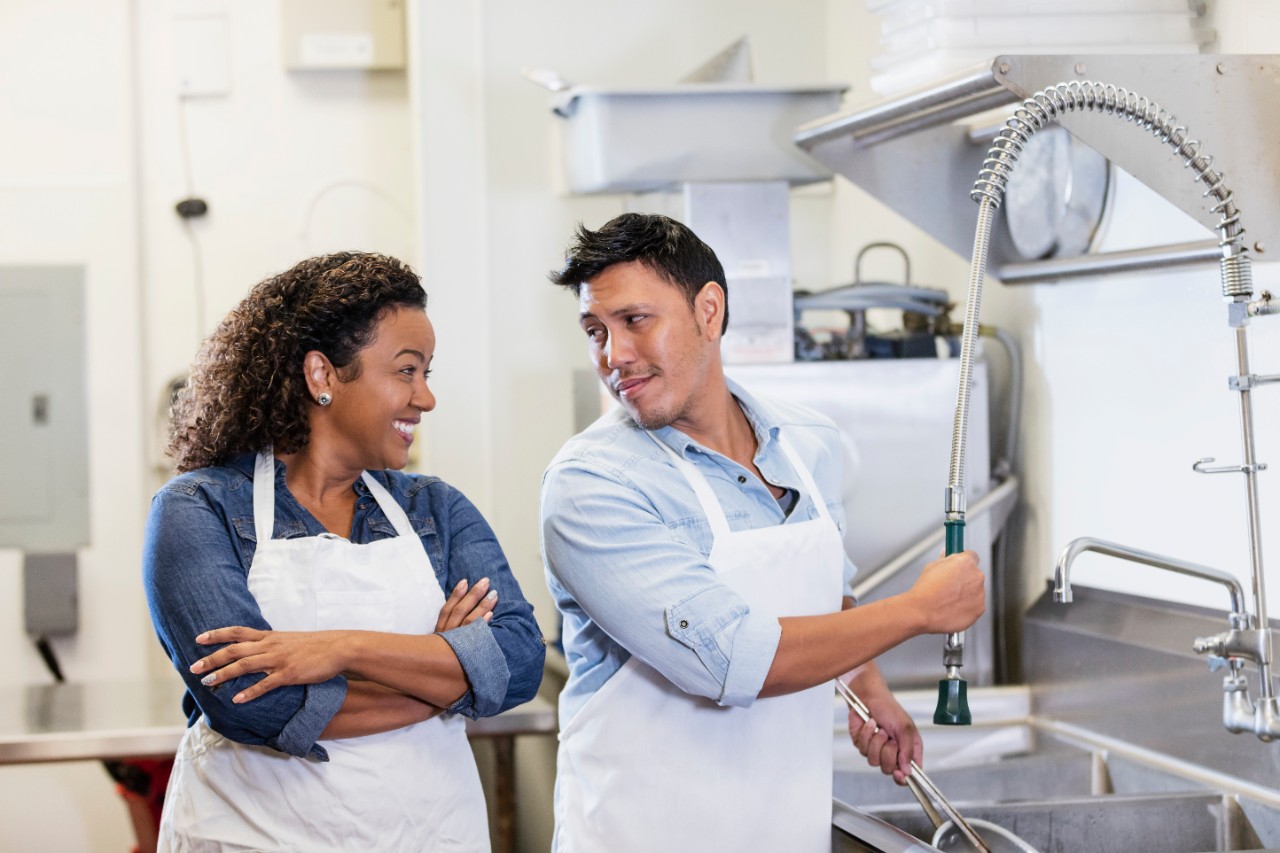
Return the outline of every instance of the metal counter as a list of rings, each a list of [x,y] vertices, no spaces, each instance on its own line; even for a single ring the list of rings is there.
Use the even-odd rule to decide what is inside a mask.
[[[187,725],[181,710],[182,684],[169,681],[123,681],[35,686],[0,687],[0,764],[173,755]],[[549,701],[539,697],[496,717],[466,721],[469,737],[510,737],[526,734],[554,734],[557,729],[555,706]]]

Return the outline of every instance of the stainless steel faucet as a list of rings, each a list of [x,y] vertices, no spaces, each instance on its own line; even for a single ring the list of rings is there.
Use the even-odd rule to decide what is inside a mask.
[[[1229,731],[1235,733],[1251,731],[1266,742],[1280,736],[1280,709],[1273,691],[1270,674],[1271,654],[1271,631],[1269,627],[1257,628],[1250,614],[1246,611],[1243,587],[1235,576],[1221,570],[1089,537],[1080,537],[1071,542],[1062,550],[1055,567],[1054,601],[1060,603],[1071,603],[1070,567],[1081,553],[1093,552],[1217,583],[1227,587],[1231,601],[1227,631],[1213,636],[1194,639],[1193,650],[1198,654],[1208,654],[1210,670],[1216,671],[1225,665],[1230,669],[1224,678],[1223,725]],[[1253,661],[1259,668],[1259,698],[1255,704],[1248,696],[1248,683],[1242,672],[1245,660]]]

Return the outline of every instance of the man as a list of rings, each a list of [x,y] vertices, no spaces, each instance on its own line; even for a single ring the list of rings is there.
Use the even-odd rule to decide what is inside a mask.
[[[872,659],[916,634],[957,632],[970,626],[984,610],[983,577],[969,551],[931,563],[908,593],[854,608],[848,587],[854,570],[842,548],[841,449],[834,423],[799,405],[754,396],[724,376],[718,345],[728,322],[724,271],[715,254],[686,227],[666,217],[626,214],[593,232],[581,227],[564,268],[550,279],[576,293],[589,352],[602,381],[622,406],[565,445],[544,476],[542,494],[543,555],[551,590],[561,612],[569,678],[561,699],[556,798],[556,851],[830,851],[832,678],[852,673],[851,685],[871,709],[876,726],[849,721],[856,748],[901,783],[923,751],[915,725],[892,696]]]

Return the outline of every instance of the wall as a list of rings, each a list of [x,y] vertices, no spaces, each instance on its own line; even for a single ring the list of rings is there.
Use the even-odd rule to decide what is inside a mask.
[[[440,400],[427,447],[431,470],[465,487],[487,512],[539,611],[544,630],[555,634],[554,612],[543,587],[538,552],[537,493],[542,469],[573,430],[571,370],[587,366],[572,298],[545,282],[545,272],[557,266],[577,222],[598,225],[624,210],[626,196],[566,197],[558,166],[557,121],[549,109],[550,94],[521,78],[521,67],[551,68],[568,80],[595,85],[660,85],[674,82],[744,34],[751,38],[756,79],[769,84],[826,80],[822,50],[824,2],[793,3],[784,17],[768,2],[653,3],[616,7],[571,0],[533,5],[514,1],[474,4],[464,11],[442,3],[421,6],[416,31],[422,63],[415,78],[421,152],[424,265],[440,339],[435,382]],[[792,208],[799,286],[827,287],[825,219],[832,187],[798,192]]]
[[[549,110],[550,94],[521,78],[521,67],[552,68],[568,80],[593,85],[661,85],[674,82],[741,36],[750,36],[757,80],[768,84],[827,80],[822,47],[826,4],[815,0],[789,4],[785,14],[768,2],[661,2],[605,5],[578,0],[531,4],[514,0],[491,0],[480,4],[417,4],[412,28],[420,61],[413,78],[421,190],[423,265],[439,339],[433,385],[439,400],[426,445],[427,468],[465,489],[490,518],[548,637],[557,635],[555,612],[544,586],[538,547],[538,489],[543,468],[574,430],[572,372],[588,366],[573,299],[545,281],[545,272],[559,265],[574,227],[580,221],[594,227],[625,210],[625,196],[572,197],[563,193],[558,162],[557,120]],[[834,184],[796,192],[792,206],[793,258],[798,287],[828,287],[826,225]],[[550,800],[555,741],[545,738],[518,745],[523,850],[545,850],[550,838]]]
[[[80,551],[80,631],[54,642],[68,680],[81,682],[169,676],[147,616],[138,576],[142,529],[150,495],[162,480],[156,427],[168,379],[183,372],[202,336],[253,283],[309,254],[349,247],[382,250],[417,262],[406,74],[344,72],[286,73],[278,61],[276,3],[221,0],[11,0],[0,5],[0,113],[6,131],[0,139],[0,263],[85,264],[92,545]],[[0,769],[0,850],[119,851],[134,844],[127,813],[100,764],[88,762]],[[51,680],[22,629],[21,554],[0,549],[0,689]],[[176,82],[179,27],[189,25],[203,38],[220,30],[226,48],[211,52],[200,69],[224,72],[230,81],[225,93],[180,101]],[[186,234],[172,206],[193,191],[209,201],[210,213]]]
[[[90,422],[111,426],[89,430],[91,545],[78,553],[81,597],[101,606],[82,607],[80,634],[53,642],[69,679],[90,680],[136,671],[144,656],[146,618],[135,578],[143,495],[137,472],[142,468],[140,355],[134,343],[140,335],[135,167],[130,124],[133,100],[128,56],[132,38],[127,4],[68,0],[60,3],[6,3],[0,10],[0,95],[6,130],[0,142],[0,264],[81,264],[86,268],[86,382]],[[129,831],[126,815],[99,765],[74,765],[0,769],[0,847],[7,849],[92,849],[98,836],[119,850]],[[23,632],[20,552],[0,549],[0,688],[27,683],[46,683],[50,678]],[[3,489],[21,489],[21,483],[3,482]]]
[[[1234,348],[1221,302],[1216,267],[1171,272],[1145,273],[1010,288],[989,280],[983,296],[983,321],[1008,329],[1020,340],[1026,362],[1024,421],[1018,465],[1024,491],[1022,511],[1015,521],[1011,613],[1019,612],[1044,590],[1059,549],[1076,536],[1093,535],[1211,565],[1236,573],[1249,586],[1243,484],[1237,476],[1204,477],[1191,471],[1191,463],[1203,456],[1217,456],[1220,464],[1238,463],[1241,455],[1236,397],[1226,389],[1226,377],[1234,372]],[[893,239],[909,249],[918,282],[946,288],[963,305],[969,260],[955,255],[848,182],[839,181],[836,190],[832,264],[835,269],[852,247],[872,239]],[[1109,250],[1208,238],[1213,235],[1128,176],[1120,174],[1118,198],[1098,249]],[[1078,562],[1077,582],[1108,589],[1195,604],[1227,605],[1201,582],[1089,555]],[[1210,25],[1219,33],[1215,51],[1226,53],[1276,53],[1280,6],[1258,0],[1221,0],[1209,4]],[[876,51],[878,20],[859,3],[833,3],[827,44],[832,76],[852,80],[866,99],[867,58]],[[1273,373],[1280,354],[1280,335],[1268,319],[1250,328],[1254,372]],[[1254,395],[1259,460],[1269,461],[1269,437],[1280,414],[1280,402],[1266,387]],[[1275,528],[1280,495],[1266,473],[1260,477],[1263,527]],[[1274,264],[1254,263],[1255,289],[1275,289],[1280,272]],[[898,277],[899,265],[891,256],[867,267],[877,276]],[[1268,609],[1274,613],[1280,602],[1274,581],[1268,591]],[[857,33],[856,49],[848,49],[848,34]],[[967,195],[967,187],[938,189]]]
[[[0,143],[0,263],[86,263],[92,546],[82,551],[82,630],[56,644],[70,679],[85,681],[163,673],[137,581],[142,519],[158,481],[155,424],[168,378],[183,371],[202,335],[252,283],[305,255],[341,247],[380,249],[409,258],[425,273],[439,332],[438,411],[428,422],[422,465],[466,489],[492,520],[549,633],[556,630],[537,559],[537,486],[542,468],[572,429],[572,368],[585,363],[571,298],[544,283],[577,221],[598,224],[625,208],[622,196],[567,197],[558,184],[556,125],[543,92],[519,77],[522,65],[551,67],[570,80],[602,85],[671,83],[741,35],[751,36],[759,82],[851,81],[850,103],[866,95],[867,58],[875,46],[877,21],[858,0],[810,0],[781,7],[763,0],[607,5],[578,0],[411,3],[410,35],[420,61],[411,74],[285,73],[276,56],[276,5],[252,0],[12,1],[0,5],[0,100],[7,130]],[[1226,332],[1207,270],[1031,288],[989,287],[984,315],[1022,337],[1030,363],[1022,466],[1027,487],[1022,570],[1028,596],[1039,589],[1056,550],[1075,534],[1106,535],[1233,569],[1240,568],[1239,483],[1192,476],[1188,465],[1200,455],[1237,456]],[[848,281],[856,249],[874,239],[895,239],[911,251],[916,280],[962,293],[968,265],[841,179],[793,195],[793,254],[798,286],[816,289]],[[0,769],[0,848],[118,851],[130,842],[124,812],[97,764]],[[19,556],[0,550],[0,686],[45,682],[48,678],[21,629]],[[179,100],[175,83],[177,21],[223,29],[229,46],[210,60],[230,76],[225,94]],[[1212,7],[1225,51],[1275,51],[1276,8],[1264,0],[1240,0]],[[533,850],[548,832],[547,754],[522,745],[521,762]],[[1200,602],[1199,586],[1082,564],[1079,581]],[[1170,240],[1189,227],[1180,214],[1153,201],[1143,221]],[[191,191],[209,200],[211,214],[185,231],[171,207]],[[1254,332],[1256,370],[1276,371],[1275,332],[1262,320]],[[894,280],[900,273],[895,257],[868,257],[866,277]],[[1131,216],[1108,234],[1109,246],[1146,238]],[[1258,413],[1264,460],[1273,409]],[[1263,492],[1264,522],[1278,502],[1270,489]],[[1274,274],[1260,266],[1258,280],[1275,287]]]

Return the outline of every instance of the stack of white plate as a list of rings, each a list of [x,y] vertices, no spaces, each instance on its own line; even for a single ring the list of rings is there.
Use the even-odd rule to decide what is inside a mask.
[[[872,59],[871,89],[884,96],[932,83],[957,71],[1004,54],[1164,54],[1197,53],[1215,37],[1213,31],[1204,24],[1205,0],[949,0],[866,0],[870,11],[881,18],[881,52]]]

